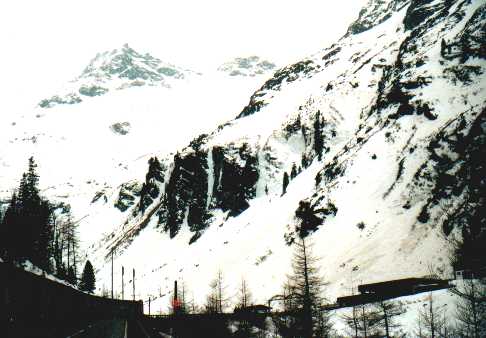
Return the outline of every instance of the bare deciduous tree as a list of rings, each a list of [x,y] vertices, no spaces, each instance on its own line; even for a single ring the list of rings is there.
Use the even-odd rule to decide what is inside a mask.
[[[400,327],[399,323],[396,321],[396,317],[400,316],[406,312],[406,309],[400,301],[382,301],[374,304],[374,309],[375,309],[378,322],[378,326],[384,329],[385,333],[387,337],[391,337],[390,333],[392,329],[396,329]]]
[[[459,330],[469,337],[479,338],[486,336],[486,280],[469,279],[463,281],[459,287],[457,288],[455,293],[460,296],[456,309],[456,318],[459,322],[458,327]]]
[[[423,308],[419,310],[418,319],[418,325],[417,334],[421,337],[425,337],[436,338],[441,337],[441,333],[446,329],[446,323],[445,308],[436,305],[432,294],[431,292],[428,297],[428,303],[423,304]]]
[[[238,293],[238,302],[237,306],[241,308],[244,308],[252,304],[252,294],[249,288],[248,289],[248,284],[245,278],[242,278],[240,287]]]
[[[312,243],[305,239],[295,242],[296,247],[292,263],[293,273],[288,276],[288,281],[284,286],[284,294],[287,298],[286,310],[294,314],[294,325],[296,330],[302,335],[306,337],[326,337],[330,329],[330,325],[327,312],[323,311],[324,300],[322,290],[325,284],[318,268],[318,259],[312,254]]]
[[[206,312],[211,313],[223,313],[227,306],[228,300],[225,294],[226,287],[224,284],[223,274],[221,270],[218,270],[217,275],[214,280],[210,284],[210,292],[207,298],[205,308],[206,308]]]
[[[358,337],[359,329],[360,328],[359,321],[359,315],[358,313],[359,309],[357,306],[353,306],[348,314],[343,314],[342,318],[354,335],[353,337]]]

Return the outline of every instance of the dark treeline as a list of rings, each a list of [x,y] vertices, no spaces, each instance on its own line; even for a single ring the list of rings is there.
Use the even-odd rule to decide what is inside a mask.
[[[55,204],[40,195],[39,186],[39,177],[36,164],[32,156],[28,161],[28,169],[22,176],[17,190],[13,192],[10,201],[0,222],[0,256],[7,263],[20,264],[26,261],[30,261],[36,267],[74,285],[78,285],[79,244],[77,232],[77,223],[72,220],[69,205]],[[94,291],[90,289],[84,291]]]
[[[5,260],[10,261],[15,261],[30,260],[33,264],[46,271],[52,272],[51,259],[53,256],[53,209],[51,204],[46,200],[40,197],[39,193],[38,184],[39,178],[36,172],[36,165],[32,157],[30,158],[27,172],[23,174],[17,191],[13,193],[1,224],[1,247],[0,251]]]
[[[287,338],[319,338],[335,336],[331,323],[329,313],[323,309],[328,302],[323,296],[324,288],[326,284],[319,271],[319,260],[313,254],[312,249],[313,245],[309,239],[301,239],[294,243],[295,247],[292,263],[292,270],[282,287],[281,294],[273,297],[275,302],[279,302],[280,314],[271,317],[273,325],[269,325],[262,314],[270,314],[271,308],[263,304],[255,304],[248,281],[243,277],[239,286],[237,294],[233,296],[228,295],[224,274],[222,270],[218,270],[214,278],[209,285],[209,291],[205,303],[201,306],[195,305],[194,300],[187,297],[188,293],[187,285],[184,283],[172,297],[170,310],[172,314],[181,315],[194,313],[207,314],[213,330],[211,334],[215,337],[239,337],[243,338],[275,336]],[[214,321],[218,314],[228,313],[232,312],[236,315],[235,320],[231,325],[228,321]],[[234,308],[230,308],[230,304],[236,304]],[[274,302],[268,305],[275,306]],[[186,335],[180,333],[182,338]],[[192,337],[189,333],[186,337]]]
[[[176,314],[201,313],[215,315],[230,311],[244,315],[233,324],[221,321],[220,337],[257,337],[272,334],[285,338],[341,337],[333,329],[330,315],[325,306],[329,302],[324,298],[326,283],[319,271],[320,261],[313,253],[310,235],[314,230],[313,209],[301,207],[296,212],[296,238],[289,242],[295,247],[291,269],[280,294],[272,298],[280,302],[280,313],[272,317],[272,326],[255,314],[260,311],[269,312],[271,308],[254,303],[251,290],[246,279],[242,279],[235,308],[230,310],[230,297],[227,293],[223,271],[219,270],[211,283],[205,304],[198,306],[190,299],[187,285],[183,284],[172,301],[172,312]],[[23,174],[17,190],[12,193],[12,197],[0,221],[0,257],[7,263],[20,264],[28,260],[37,267],[77,286],[84,291],[91,292],[95,291],[95,277],[93,265],[87,260],[80,279],[78,279],[79,245],[76,222],[72,219],[69,206],[52,203],[40,195],[38,176],[34,159],[30,157],[27,171]],[[473,274],[475,278],[466,279],[458,284],[454,291],[458,298],[453,310],[446,313],[443,307],[438,306],[432,293],[416,319],[417,331],[404,333],[400,320],[408,308],[398,301],[390,300],[352,307],[341,319],[348,327],[348,336],[359,337],[387,337],[411,334],[417,337],[472,337],[477,338],[486,336],[486,277],[480,274],[484,269],[484,247],[478,247],[475,238],[482,238],[482,232],[473,230],[481,227],[483,223],[473,219],[466,229],[472,229],[453,243],[450,260],[454,270],[463,270]],[[294,179],[300,170],[294,165],[289,179]]]
[[[210,284],[210,290],[202,307],[196,306],[193,299],[187,299],[187,287],[184,283],[177,307],[172,308],[173,313],[185,314],[190,313],[201,313],[211,315],[232,312],[237,315],[232,322],[220,320],[212,333],[216,337],[239,337],[244,338],[272,336],[286,338],[366,337],[406,337],[437,338],[469,337],[478,338],[486,337],[486,277],[478,275],[471,279],[458,280],[455,288],[450,291],[455,293],[456,301],[449,304],[448,312],[444,305],[437,301],[434,292],[429,294],[426,301],[412,320],[413,328],[410,328],[410,315],[405,315],[409,308],[404,302],[397,299],[382,300],[372,303],[353,306],[339,315],[339,320],[345,325],[347,334],[339,333],[333,328],[332,311],[328,311],[326,307],[330,302],[324,298],[326,283],[319,271],[320,261],[313,253],[313,244],[307,233],[301,233],[292,243],[295,249],[292,261],[292,269],[283,286],[281,294],[271,298],[275,301],[279,301],[278,312],[269,313],[272,308],[254,303],[251,290],[245,277],[241,281],[236,300],[228,295],[223,272],[219,270]],[[455,266],[458,260],[458,256],[462,249],[469,244],[463,240],[457,242],[451,252],[450,263]],[[255,313],[267,313],[271,318],[271,325],[260,316]],[[431,266],[431,277],[439,278]],[[229,303],[236,303],[236,307],[232,310]],[[208,321],[216,325],[210,318],[220,318],[208,316]],[[408,327],[403,325],[408,322]]]

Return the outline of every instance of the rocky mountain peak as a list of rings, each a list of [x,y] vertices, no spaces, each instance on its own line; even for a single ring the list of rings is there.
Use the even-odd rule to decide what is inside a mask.
[[[248,57],[238,57],[232,60],[221,65],[218,69],[218,71],[227,73],[231,76],[248,76],[252,77],[265,74],[270,72],[275,69],[276,65],[268,60],[263,59],[258,56],[250,56]]]
[[[98,54],[95,58],[91,60],[89,64],[82,73],[79,78],[92,78],[102,80],[110,79],[114,77],[122,79],[158,82],[163,81],[165,77],[171,77],[179,79],[184,77],[184,71],[176,66],[163,62],[159,59],[152,56],[148,53],[142,54],[133,49],[126,43],[122,48]]]
[[[195,75],[197,73],[184,69],[163,61],[147,53],[143,54],[138,52],[125,43],[121,48],[99,53],[92,59],[82,73],[67,86],[67,92],[60,95],[55,95],[48,99],[43,100],[38,104],[42,108],[49,108],[59,104],[74,104],[82,102],[84,97],[90,97],[103,95],[112,90],[116,90],[147,85],[154,86],[159,86],[170,88],[178,82],[191,75]]]

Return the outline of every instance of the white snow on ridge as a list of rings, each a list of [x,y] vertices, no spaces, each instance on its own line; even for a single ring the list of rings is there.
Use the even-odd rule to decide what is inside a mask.
[[[470,4],[460,24],[451,29],[440,23],[420,38],[423,43],[416,55],[403,55],[406,61],[419,56],[425,64],[400,73],[402,83],[430,77],[430,84],[410,90],[412,104],[419,99],[431,106],[435,120],[415,113],[391,119],[400,104],[393,104],[377,112],[373,107],[377,102],[379,86],[387,69],[396,66],[400,45],[411,34],[402,27],[407,6],[376,27],[356,35],[350,35],[309,58],[317,69],[292,81],[284,80],[278,89],[263,90],[261,98],[266,105],[254,114],[233,120],[210,133],[216,126],[235,117],[248,102],[248,98],[262,83],[247,77],[229,79],[220,75],[202,76],[172,88],[136,87],[87,100],[82,105],[58,106],[16,119],[17,125],[9,127],[0,139],[8,147],[0,150],[1,186],[15,186],[28,155],[33,153],[40,164],[41,182],[45,195],[71,203],[77,219],[87,215],[80,227],[83,248],[97,270],[98,292],[111,284],[111,265],[107,256],[113,242],[136,230],[146,219],[148,223],[129,245],[115,252],[115,293],[121,292],[121,267],[137,269],[136,298],[152,302],[152,313],[167,312],[174,280],[186,281],[189,296],[202,306],[218,268],[224,273],[227,294],[233,302],[242,277],[246,278],[257,303],[263,303],[272,296],[281,293],[286,274],[290,272],[292,248],[286,245],[283,237],[294,229],[296,208],[301,200],[309,200],[318,210],[331,203],[337,207],[337,215],[328,217],[310,238],[314,243],[314,253],[321,258],[321,271],[327,282],[326,296],[332,303],[337,296],[349,295],[358,284],[427,275],[431,266],[449,276],[447,241],[440,226],[419,223],[417,219],[429,189],[412,187],[414,174],[428,159],[427,145],[440,129],[461,113],[484,106],[485,82],[475,78],[470,86],[455,85],[444,73],[446,67],[460,64],[458,60],[441,60],[437,36],[454,37],[479,6],[479,2]],[[252,154],[258,156],[260,177],[250,207],[236,218],[216,209],[210,225],[194,244],[188,244],[194,234],[188,230],[187,215],[179,233],[171,240],[157,223],[156,211],[161,201],[157,200],[141,215],[132,216],[132,208],[123,213],[113,207],[122,182],[143,181],[149,157],[156,155],[170,168],[172,155],[200,133],[209,133],[203,147],[208,153],[208,188],[214,183],[211,149],[217,146],[227,150],[226,156],[244,165],[243,160],[235,155],[243,144],[247,144]],[[298,119],[306,126],[311,126],[318,110],[326,123],[325,146],[329,148],[320,162],[316,160],[289,183],[286,195],[282,195],[282,176],[313,147],[299,131],[288,136],[285,128]],[[92,204],[91,200],[98,191],[103,191],[107,199]],[[484,60],[470,58],[466,64],[485,68]],[[407,298],[417,308],[422,295]],[[332,177],[326,177],[326,169],[341,169]],[[449,302],[447,294],[441,291],[441,300]],[[0,197],[8,197],[8,191],[0,191]],[[52,124],[60,125],[59,130],[52,131]],[[125,291],[129,282],[125,273]]]
[[[171,89],[155,87],[135,87],[128,90],[111,92],[105,95],[91,98],[78,105],[59,105],[49,109],[36,108],[19,116],[9,116],[10,121],[3,124],[0,140],[0,199],[7,200],[18,185],[22,171],[26,170],[27,158],[33,155],[39,166],[41,192],[52,201],[62,201],[71,205],[75,219],[82,219],[80,233],[82,241],[89,247],[98,236],[93,236],[93,231],[104,233],[123,223],[125,215],[112,206],[117,197],[119,185],[125,182],[144,180],[148,159],[152,156],[165,157],[186,145],[190,140],[235,116],[246,103],[247,98],[259,87],[262,78],[232,78],[215,73],[193,79],[187,83]],[[110,198],[109,203],[91,203],[96,193],[102,191]],[[125,124],[129,126],[126,134],[115,132],[115,124]]]
[[[186,224],[182,225],[180,233],[173,239],[156,227],[155,219],[116,260],[117,265],[138,266],[142,285],[138,295],[144,299],[155,297],[155,309],[166,310],[173,280],[186,280],[199,305],[204,302],[209,283],[219,268],[224,269],[229,295],[235,295],[241,276],[246,277],[258,302],[263,302],[281,291],[282,284],[290,268],[291,249],[284,242],[284,234],[293,227],[295,210],[301,200],[308,199],[317,203],[317,208],[332,202],[338,209],[335,217],[329,217],[311,237],[315,244],[315,254],[321,258],[321,270],[327,282],[326,295],[332,302],[336,297],[348,294],[357,284],[401,278],[427,275],[431,266],[449,276],[447,241],[440,227],[416,222],[426,195],[421,191],[412,197],[410,184],[414,174],[427,158],[426,146],[435,133],[451,119],[468,108],[457,98],[466,96],[476,108],[485,101],[475,93],[485,91],[482,82],[466,87],[459,87],[443,77],[437,61],[438,53],[435,37],[444,24],[437,25],[422,39],[434,46],[423,49],[427,63],[405,74],[403,80],[414,79],[422,74],[431,75],[431,84],[412,93],[431,105],[438,117],[434,121],[421,115],[403,116],[385,123],[389,115],[396,112],[398,105],[392,106],[370,116],[366,115],[376,102],[379,83],[386,67],[395,65],[401,43],[409,34],[402,25],[407,10],[406,6],[383,23],[358,35],[350,35],[311,59],[315,65],[320,65],[322,70],[281,85],[280,90],[265,90],[262,96],[267,105],[254,114],[234,120],[209,136],[203,146],[209,151],[214,145],[231,149],[246,143],[256,153],[269,146],[276,163],[268,163],[260,159],[260,178],[257,189],[257,198],[250,201],[250,208],[237,217],[226,219],[226,215],[217,214],[211,225],[194,244],[187,245],[191,235]],[[334,123],[338,135],[325,142],[331,148],[320,164],[316,161],[289,183],[287,194],[280,198],[282,171],[289,171],[293,162],[299,163],[304,141],[295,135],[287,140],[283,135],[285,126],[299,116],[308,123],[316,112],[320,111],[325,121]],[[316,174],[335,164],[343,165],[343,173],[316,185]],[[99,271],[104,281],[108,280],[109,272],[107,265]],[[467,20],[478,6],[469,6],[463,20]],[[339,47],[338,56],[322,57]],[[484,66],[484,61],[473,59],[467,62]],[[101,249],[97,266],[105,264]],[[410,197],[415,201],[409,208],[403,208]],[[144,257],[144,267],[136,264],[140,257]],[[266,185],[271,194],[264,194]],[[364,230],[357,226],[362,221]],[[403,169],[399,164],[403,158]]]
[[[294,221],[294,213],[299,201],[312,195],[315,187],[315,177],[323,164],[316,163],[296,177],[289,185],[287,194],[280,198],[281,188],[281,174],[259,181],[258,198],[250,202],[250,208],[238,217],[225,220],[225,215],[216,218],[211,225],[195,243],[187,246],[191,235],[183,223],[180,233],[173,239],[154,228],[155,222],[151,223],[115,261],[117,266],[136,266],[140,272],[140,297],[144,299],[164,296],[155,301],[155,309],[166,308],[174,279],[185,280],[199,304],[204,302],[209,282],[214,276],[218,268],[223,269],[231,296],[235,293],[241,277],[246,277],[258,302],[264,302],[271,296],[280,292],[285,275],[290,269],[291,248],[284,243],[284,236]],[[360,86],[356,91],[346,79],[346,74],[355,70],[356,66],[350,60],[352,56],[365,50],[370,55],[381,53],[382,63],[391,62],[395,59],[398,48],[395,37],[384,35],[385,31],[394,30],[400,26],[404,14],[403,10],[399,15],[363,35],[354,36],[343,42],[347,47],[333,65],[309,79],[305,78],[283,86],[281,91],[272,92],[271,103],[255,114],[235,120],[210,137],[205,147],[222,146],[247,142],[260,148],[270,145],[278,158],[285,159],[283,163],[290,169],[292,162],[300,163],[302,149],[298,139],[285,141],[280,134],[284,124],[298,113],[303,101],[307,103],[302,112],[303,118],[313,119],[312,115],[306,117],[306,112],[320,110],[324,118],[334,120],[339,130],[338,135],[332,142],[330,153],[325,155],[324,164],[337,154],[353,135],[358,126],[363,107],[370,107],[373,101],[381,71],[370,72],[371,64],[362,69],[363,77],[356,76]],[[386,243],[396,243],[397,239],[407,237],[410,229],[403,227],[401,233],[376,224],[374,233],[381,234],[371,239],[365,248],[361,243],[364,234],[354,226],[360,221],[376,222],[374,206],[381,194],[360,196],[369,203],[360,205],[368,216],[362,219],[351,219],[358,212],[351,210],[356,202],[350,196],[368,194],[370,182],[366,181],[355,192],[353,187],[341,190],[339,195],[329,197],[345,210],[338,210],[338,215],[313,236],[316,243],[315,252],[323,261],[323,273],[331,283],[328,289],[328,298],[334,299],[350,286],[348,268],[353,268],[348,258],[362,255],[366,261],[386,254],[389,249]],[[418,270],[413,266],[407,266],[392,275],[382,274],[376,276],[402,277]],[[322,94],[330,81],[335,86],[334,91],[326,95]],[[100,271],[103,280],[108,280],[110,271],[105,268]],[[106,252],[98,257],[97,266],[103,265]],[[379,214],[378,219],[395,217],[393,213]],[[375,265],[369,264],[362,267],[366,273]],[[380,252],[369,254],[369,248],[379,248]],[[138,263],[141,256],[146,262],[142,268]],[[324,65],[325,61],[315,57],[315,62]],[[264,193],[264,186],[272,193],[267,197]],[[361,264],[361,259],[356,257],[356,265]],[[347,264],[346,269],[339,268],[343,263]],[[345,244],[337,240],[346,238]],[[386,210],[390,207],[385,204],[382,208]],[[381,36],[377,40],[369,36]],[[362,47],[371,42],[369,48]],[[120,279],[119,272],[115,279]]]

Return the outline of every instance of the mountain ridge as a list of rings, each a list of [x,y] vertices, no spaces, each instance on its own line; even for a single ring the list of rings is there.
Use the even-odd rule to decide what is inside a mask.
[[[229,260],[198,248],[211,246],[218,223],[222,229],[233,227],[241,235],[247,221],[253,224],[254,245],[263,245],[258,251],[272,250],[267,264],[277,267],[265,273],[267,293],[278,291],[267,283],[279,279],[284,263],[278,263],[272,255],[288,256],[285,242],[291,242],[302,230],[322,245],[337,252],[319,251],[329,268],[325,270],[330,282],[329,292],[334,295],[350,287],[349,275],[359,278],[398,278],[413,274],[424,274],[431,263],[447,275],[449,268],[442,258],[447,256],[447,235],[430,220],[421,217],[422,201],[430,196],[432,184],[417,182],[422,175],[434,177],[433,170],[427,174],[420,169],[429,155],[425,144],[456,114],[468,115],[468,122],[479,117],[484,101],[478,94],[481,90],[480,76],[484,71],[484,59],[475,44],[461,49],[457,56],[450,55],[432,35],[440,33],[451,46],[458,39],[469,42],[474,30],[465,31],[461,27],[476,27],[485,7],[465,1],[452,2],[382,1],[376,16],[367,16],[366,29],[347,34],[335,44],[303,61],[279,70],[255,93],[237,118],[222,125],[211,133],[197,138],[166,164],[166,183],[157,183],[158,193],[143,213],[134,213],[130,225],[144,238],[150,234],[175,250],[185,249],[213,260]],[[255,225],[263,226],[265,209],[274,210],[273,204],[290,206],[266,235],[259,235]],[[120,262],[136,255],[137,236],[130,238],[130,246],[117,242]],[[237,257],[236,249],[217,248],[221,255],[230,255],[233,264],[243,264],[241,271],[263,272]],[[289,173],[295,163],[297,174],[281,198],[283,172]],[[382,270],[391,263],[390,258],[402,262],[403,266],[395,271]],[[337,249],[327,237],[347,239],[343,249]],[[453,103],[448,110],[443,109],[448,101],[439,93],[445,89]],[[464,95],[473,105],[472,109],[464,109],[459,96]],[[305,190],[299,192],[295,182],[302,181],[301,176],[306,177]],[[180,275],[168,262],[169,275]],[[384,177],[375,177],[376,166],[384,172]],[[387,243],[393,248],[388,256],[384,255]],[[315,137],[316,124],[322,136],[322,140]],[[187,268],[191,263],[174,259]],[[401,223],[400,228],[392,228],[391,222]],[[241,250],[247,250],[244,244],[234,244]],[[137,220],[143,220],[144,227],[137,227]],[[464,78],[459,69],[469,72]],[[193,276],[197,272],[191,271],[184,275]],[[231,180],[239,182],[236,186],[230,185]],[[370,189],[376,183],[376,192]],[[102,245],[111,246],[111,240]],[[115,233],[108,236],[120,237]]]
[[[344,36],[332,45],[298,62],[276,70],[263,84],[257,83],[244,102],[223,119],[222,123],[165,152],[150,149],[139,160],[137,173],[96,190],[89,198],[88,209],[97,214],[80,227],[87,243],[85,248],[98,271],[100,288],[110,280],[110,254],[114,253],[115,266],[137,267],[142,285],[139,296],[144,299],[151,297],[153,306],[164,307],[174,279],[198,281],[192,288],[201,304],[209,282],[218,268],[224,269],[233,292],[241,276],[247,276],[260,302],[278,293],[290,267],[291,245],[301,234],[318,244],[316,250],[322,260],[321,269],[328,283],[326,296],[330,298],[349,293],[361,281],[369,282],[429,274],[431,267],[447,278],[450,274],[449,243],[462,231],[465,222],[485,218],[479,211],[483,205],[484,168],[478,159],[483,157],[485,124],[484,73],[485,69],[484,36],[480,33],[485,17],[486,5],[471,1],[371,0]],[[122,134],[116,133],[117,141],[136,133],[137,125],[124,129],[123,120],[117,120]],[[195,110],[207,113],[224,95],[215,95],[207,110]],[[284,186],[285,174],[290,179]],[[165,142],[154,137],[153,142]]]

